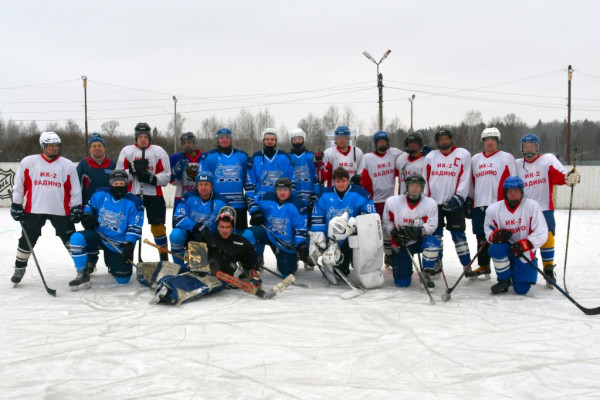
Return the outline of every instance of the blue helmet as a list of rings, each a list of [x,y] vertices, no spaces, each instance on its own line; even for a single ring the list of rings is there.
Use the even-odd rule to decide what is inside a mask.
[[[350,128],[349,130],[348,126],[338,126],[335,130],[335,136],[349,136],[351,135]]]
[[[221,135],[232,135],[232,131],[228,128],[226,127],[222,127],[224,128],[220,128],[216,133],[217,138]]]
[[[207,171],[198,171],[196,177],[195,181],[196,183],[201,182],[209,182],[214,185],[214,176],[211,172]]]
[[[524,189],[524,183],[522,179],[518,176],[509,176],[504,182],[503,187],[504,191],[505,191],[512,188],[520,188],[522,192]]]
[[[541,144],[540,140],[538,136],[532,133],[528,133],[521,138],[521,150],[522,154],[526,157],[531,157],[535,156],[538,152]],[[536,145],[536,151],[534,152],[524,152],[523,149],[523,145],[528,142],[535,143]]]
[[[389,136],[387,132],[385,131],[378,131],[373,135],[373,139],[375,143],[380,139],[386,139],[388,142],[389,144]]]

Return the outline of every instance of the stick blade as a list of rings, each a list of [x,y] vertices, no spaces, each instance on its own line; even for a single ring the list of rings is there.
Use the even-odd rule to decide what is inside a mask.
[[[342,293],[340,296],[342,299],[347,300],[357,297],[365,293],[363,291],[359,289],[352,289],[352,290]]]

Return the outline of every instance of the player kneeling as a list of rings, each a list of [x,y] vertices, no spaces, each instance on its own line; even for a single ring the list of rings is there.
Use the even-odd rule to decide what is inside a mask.
[[[431,198],[422,196],[425,185],[425,179],[419,174],[408,175],[405,182],[407,190],[405,195],[392,196],[386,200],[383,215],[383,229],[392,236],[392,266],[395,285],[399,287],[410,287],[413,268],[412,254],[422,253],[423,259],[423,277],[428,287],[433,288],[434,284],[430,279],[430,274],[435,274],[434,269],[441,246],[439,240],[433,235],[438,225],[438,210],[437,203]]]
[[[70,244],[77,274],[76,278],[68,283],[72,291],[90,288],[90,273],[94,270],[98,257],[98,250],[103,249],[105,263],[119,285],[128,283],[132,274],[132,266],[131,262],[136,242],[140,239],[143,222],[144,208],[141,199],[127,192],[128,176],[125,170],[114,170],[110,175],[109,181],[110,187],[97,190],[85,206],[81,222],[85,230],[74,233],[70,239]]]
[[[537,282],[537,271],[529,265],[523,258],[527,258],[537,265],[535,251],[545,243],[548,235],[548,228],[539,204],[534,200],[523,198],[524,184],[520,177],[513,176],[506,179],[503,185],[505,200],[494,203],[487,208],[484,229],[488,240],[491,244],[489,250],[498,278],[498,283],[491,287],[492,294],[506,293],[512,284],[516,294],[526,294],[529,290],[531,285]]]

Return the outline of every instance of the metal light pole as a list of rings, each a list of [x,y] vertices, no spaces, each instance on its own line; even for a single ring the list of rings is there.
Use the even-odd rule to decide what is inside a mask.
[[[379,72],[379,66],[384,60],[392,51],[388,49],[381,58],[378,63],[367,51],[363,51],[363,55],[377,65],[377,84],[379,92],[379,130],[383,130],[383,76]]]
[[[413,130],[413,103],[416,96],[413,94],[411,98],[408,98],[409,103],[410,101],[411,109],[411,119],[410,132],[414,131]]]
[[[177,100],[176,96],[173,96],[174,106],[174,120],[173,124],[174,140],[174,148],[173,153],[175,154],[177,151],[177,123],[176,125],[177,117],[176,107],[177,105]]]
[[[84,94],[85,119],[85,132],[84,155],[87,155],[88,151],[88,126],[87,105],[87,76],[81,76],[82,80],[83,80]]]
[[[572,76],[573,70],[571,64],[568,67],[568,105],[567,128],[567,164],[570,165],[571,159],[571,86]]]

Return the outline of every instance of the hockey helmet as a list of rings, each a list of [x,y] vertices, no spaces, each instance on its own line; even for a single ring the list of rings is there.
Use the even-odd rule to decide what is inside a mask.
[[[292,189],[292,182],[289,178],[285,177],[280,177],[282,178],[278,178],[275,184],[275,189],[281,188]]]
[[[379,139],[385,139],[388,143],[389,145],[389,137],[388,132],[380,130],[382,131],[377,131],[373,136],[373,140],[375,143],[376,144]]]
[[[424,190],[426,182],[424,178],[419,174],[412,174],[407,176],[405,181],[406,189],[406,195],[410,202],[415,202],[421,199],[421,195]],[[408,189],[410,185],[415,183],[420,185],[421,189],[420,193],[417,195],[411,195]]]
[[[291,141],[293,138],[300,137],[304,140],[305,140],[305,132],[300,128],[294,128],[296,129],[292,129],[289,133],[289,137]]]
[[[209,171],[198,171],[195,180],[196,183],[203,182],[209,182],[214,185],[214,175]]]
[[[127,185],[129,181],[129,177],[126,171],[122,169],[115,169],[110,173],[109,180],[109,185],[112,186],[114,182],[121,181],[125,182],[125,185]]]
[[[224,206],[218,211],[218,215],[216,219],[216,220],[217,225],[221,220],[225,220],[230,222],[235,229],[235,225],[237,214],[236,210],[233,207],[229,206]]]
[[[186,132],[180,135],[180,144],[183,144],[185,140],[186,141],[192,141],[195,145],[196,143],[196,139],[195,135],[191,132]]]
[[[277,138],[278,137],[278,133],[276,129],[272,128],[267,128],[263,130],[261,134],[264,140],[265,135],[273,135]]]
[[[538,152],[541,144],[540,140],[538,136],[532,133],[528,133],[521,138],[521,150],[522,154],[526,157],[531,157],[535,156]],[[529,142],[534,143],[535,143],[536,147],[536,151],[534,152],[524,152],[523,147],[524,144]]]
[[[490,138],[494,138],[499,142],[501,138],[501,134],[499,130],[494,127],[490,127],[492,128],[487,128],[483,130],[481,134],[481,138],[482,142],[486,140],[484,139]]]
[[[225,127],[221,127],[216,133],[216,137],[219,138],[219,136],[224,135],[232,135],[232,131],[229,128]]]
[[[349,126],[337,126],[334,132],[335,134],[335,136],[350,136],[351,134],[350,129],[347,127]]]
[[[46,145],[51,144],[56,144],[61,145],[61,140],[57,133],[53,132],[42,132],[40,135],[39,142],[42,149],[45,149]]]
[[[149,141],[151,141],[151,127],[145,122],[140,122],[135,126],[134,130],[135,140],[137,141],[138,138],[140,134],[146,134],[148,138]]]

